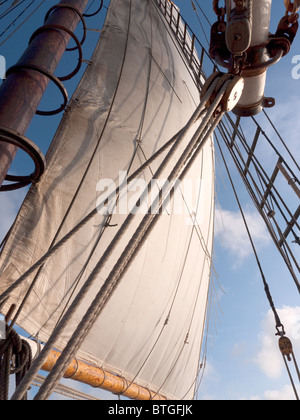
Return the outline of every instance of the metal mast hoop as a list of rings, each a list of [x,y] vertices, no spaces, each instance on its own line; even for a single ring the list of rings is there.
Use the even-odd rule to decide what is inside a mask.
[[[97,15],[101,10],[103,6],[103,0],[100,0],[100,6],[96,12],[89,14],[86,13],[82,15],[85,17],[91,17]]]
[[[53,11],[59,8],[64,8],[72,10],[79,16],[81,21],[83,25],[83,29],[84,33],[81,41],[80,43],[82,46],[86,39],[87,29],[86,23],[84,18],[81,12],[76,8],[70,5],[66,4],[58,4],[56,5],[55,5],[51,8],[48,11],[45,17],[44,22],[45,23]],[[66,51],[73,51],[79,48],[76,45],[75,47],[66,49]]]
[[[0,127],[0,131],[1,141],[14,145],[26,152],[32,159],[35,165],[35,170],[31,175],[25,176],[6,175],[5,180],[14,182],[13,184],[5,185],[0,186],[0,191],[10,191],[15,190],[28,185],[33,182],[36,182],[44,172],[46,165],[45,157],[37,146],[31,140],[17,132],[11,129]]]
[[[67,51],[78,49],[79,54],[78,63],[76,67],[69,75],[57,78],[61,81],[69,80],[70,79],[78,73],[80,69],[82,64],[83,54],[81,45],[78,39],[73,32],[69,29],[63,26],[55,24],[48,24],[50,25],[45,25],[36,30],[31,37],[29,43],[30,44],[35,37],[42,32],[46,30],[61,30],[66,32],[73,38],[77,45],[75,48],[69,49]]]

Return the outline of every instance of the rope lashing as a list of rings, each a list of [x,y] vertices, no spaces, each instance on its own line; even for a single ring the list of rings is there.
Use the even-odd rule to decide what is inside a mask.
[[[0,400],[8,400],[9,395],[9,381],[10,375],[15,375],[16,387],[17,387],[30,367],[32,359],[32,355],[30,345],[17,334],[15,330],[11,330],[6,339],[0,340],[0,376],[1,380],[0,385]],[[27,399],[25,395],[23,399]]]

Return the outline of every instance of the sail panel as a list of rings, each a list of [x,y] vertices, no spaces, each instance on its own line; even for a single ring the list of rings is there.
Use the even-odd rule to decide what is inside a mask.
[[[41,181],[30,189],[1,255],[0,290],[4,290],[66,234],[100,202],[104,193],[136,170],[186,124],[199,102],[199,94],[182,53],[154,2],[146,0],[112,0],[101,36],[90,65],[75,92],[47,154],[47,169]],[[204,330],[211,263],[214,204],[214,148],[209,140],[187,174],[180,187],[125,274],[81,348],[77,357],[97,365],[175,399],[189,399],[193,397]],[[164,155],[153,162],[134,183],[129,184],[125,195],[118,196],[109,209],[112,214],[99,213],[39,269],[36,284],[21,314],[19,325],[45,342],[60,318],[85,282],[114,237],[118,238],[116,246],[67,329],[60,338],[56,348],[62,349],[106,279],[143,217],[146,205],[134,206],[140,194],[162,162]],[[8,305],[21,301],[35,276],[33,275],[11,295]],[[182,151],[181,147],[165,169],[161,178],[153,182],[153,190],[157,192]],[[136,214],[125,234],[121,236],[121,226],[133,206]],[[187,139],[194,133],[191,128]]]

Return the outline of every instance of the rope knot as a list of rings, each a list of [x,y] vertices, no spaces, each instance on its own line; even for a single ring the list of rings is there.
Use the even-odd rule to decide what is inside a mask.
[[[16,375],[16,386],[18,386],[31,365],[32,357],[31,349],[28,343],[24,340],[12,329],[4,340],[0,340],[0,376],[1,380],[0,387],[0,400],[8,400],[9,380],[10,375]]]

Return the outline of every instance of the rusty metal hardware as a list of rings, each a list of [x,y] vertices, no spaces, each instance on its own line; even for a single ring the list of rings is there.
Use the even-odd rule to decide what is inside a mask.
[[[49,111],[43,111],[37,110],[36,113],[38,115],[42,115],[46,116],[53,115],[57,114],[61,112],[66,108],[68,101],[68,95],[66,90],[64,86],[61,82],[59,78],[55,76],[46,70],[38,66],[32,65],[28,65],[24,64],[22,65],[17,65],[10,67],[7,71],[7,76],[15,72],[25,70],[32,70],[40,73],[47,77],[56,84],[62,94],[64,101],[60,107],[55,110]]]
[[[60,25],[68,29],[70,33],[63,29],[42,30],[32,41],[27,48],[18,62],[16,66],[35,66],[40,70],[47,71],[48,75],[40,71],[15,71],[7,76],[0,88],[0,126],[13,130],[21,135],[25,135],[27,129],[38,107],[40,101],[47,87],[50,80],[60,80],[53,75],[58,64],[75,29],[81,19],[80,15],[70,8],[58,7],[50,13],[47,24]],[[15,156],[17,148],[13,143],[5,138],[2,143],[0,136],[0,183],[1,185]],[[75,8],[83,14],[89,0],[61,0],[59,4],[67,4]],[[101,0],[99,11],[104,4]],[[79,60],[77,68],[81,65],[81,60]],[[75,48],[80,51],[79,46]],[[79,44],[81,48],[81,43],[77,40]],[[47,111],[44,115],[49,115]],[[64,106],[59,109],[63,110]]]
[[[288,360],[291,361],[291,355],[293,352],[293,347],[291,342],[289,338],[284,336],[283,336],[279,338],[279,347],[282,354],[287,357]]]
[[[14,182],[13,184],[3,185],[0,187],[0,191],[11,191],[28,185],[33,182],[37,182],[43,173],[46,167],[46,162],[44,156],[40,150],[31,140],[17,132],[13,130],[2,127],[0,127],[0,133],[1,141],[11,144],[21,149],[29,155],[32,159],[35,165],[35,171],[31,174],[27,176],[20,176],[6,175],[5,180]]]
[[[86,39],[87,29],[86,23],[82,13],[76,8],[75,7],[68,4],[61,3],[56,5],[55,5],[49,9],[45,17],[44,22],[45,24],[46,22],[53,11],[59,8],[63,8],[73,10],[79,17],[83,25],[83,36],[81,40],[80,45],[83,45]],[[75,47],[66,49],[66,51],[73,51],[77,49],[78,49],[78,43]]]
[[[50,25],[45,25],[36,30],[33,34],[30,39],[29,44],[32,42],[35,37],[44,31],[51,30],[60,30],[65,32],[69,34],[74,40],[77,46],[75,48],[69,49],[69,51],[71,50],[78,49],[79,54],[78,63],[75,69],[69,74],[67,76],[59,77],[57,78],[61,81],[64,81],[69,80],[73,77],[78,73],[80,69],[82,64],[83,54],[81,45],[78,39],[72,31],[65,27],[61,25],[53,24],[48,24]]]
[[[229,69],[232,65],[232,54],[228,49],[226,45],[225,34],[225,30],[221,29],[218,21],[212,25],[211,29],[211,33],[209,53],[211,58],[217,61],[221,66]],[[225,27],[226,30],[226,24]]]
[[[290,50],[292,44],[297,33],[299,26],[298,19],[300,15],[295,15],[291,21],[290,16],[286,15],[280,21],[277,30],[275,34],[270,36],[270,41],[267,47],[269,51],[271,56],[274,56],[279,49],[283,50],[284,57]]]
[[[251,40],[251,25],[249,19],[245,18],[237,17],[239,18],[233,17],[227,25],[226,34],[226,43],[227,47],[232,53],[236,54],[240,54],[244,52],[249,48]]]
[[[284,3],[286,8],[288,12],[292,13],[296,13],[300,8],[300,1],[298,0],[294,0],[293,2],[290,0],[284,0]]]
[[[248,0],[235,0],[236,7],[231,10],[227,10],[226,44],[228,49],[234,54],[238,54],[240,55],[246,51],[250,47],[252,30],[251,19],[251,10]]]
[[[213,0],[213,9],[217,16],[220,17],[224,17],[226,13],[226,7],[219,7],[219,0]]]

